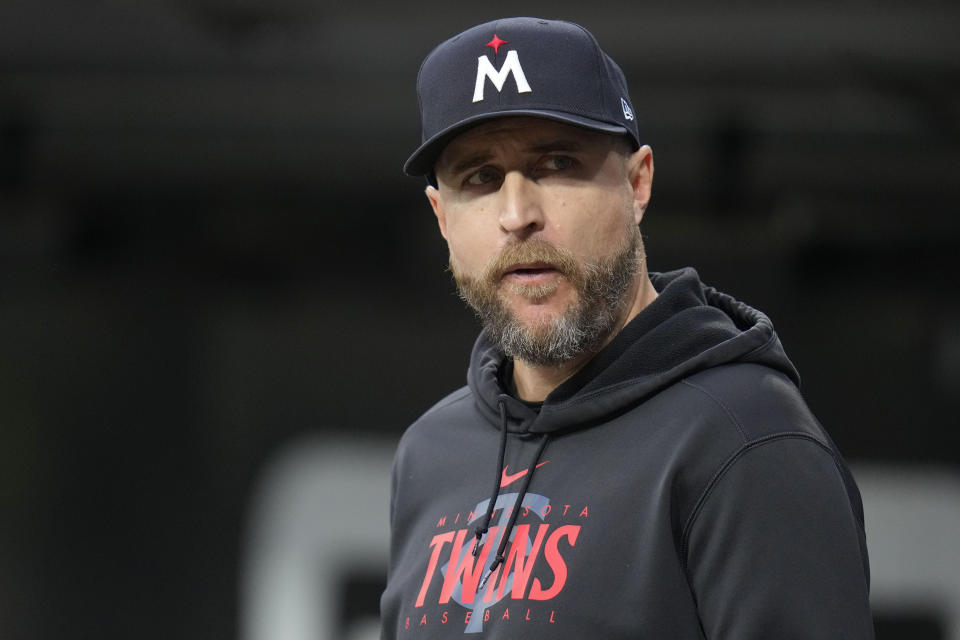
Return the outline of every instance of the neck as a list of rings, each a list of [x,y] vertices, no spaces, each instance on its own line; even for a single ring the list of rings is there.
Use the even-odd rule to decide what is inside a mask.
[[[518,397],[528,402],[541,402],[557,387],[575,374],[592,359],[595,353],[589,352],[557,365],[535,365],[519,360],[514,361],[513,381]],[[644,267],[631,291],[632,301],[603,343],[600,348],[604,347],[637,315],[657,297],[657,293],[652,284]]]

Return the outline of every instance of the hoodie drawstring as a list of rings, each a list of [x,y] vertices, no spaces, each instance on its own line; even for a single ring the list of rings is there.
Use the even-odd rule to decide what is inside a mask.
[[[478,588],[482,589],[495,570],[505,562],[505,551],[531,481],[549,438],[549,434],[543,434],[535,456],[526,473],[517,498],[512,509],[507,525],[501,535],[500,542],[495,556],[480,582]],[[479,555],[482,536],[487,533],[499,494],[507,437],[507,418],[505,401],[498,402],[500,412],[502,432],[497,467],[495,471],[495,484],[486,512],[480,524],[475,530],[476,539],[473,550],[474,557]]]
[[[487,570],[485,575],[479,584],[478,588],[482,589],[489,578],[498,567],[506,561],[504,555],[511,534],[521,509],[522,504],[534,472],[547,443],[549,436],[545,433],[541,439],[536,455],[526,474],[517,499],[512,510],[508,523],[502,534],[500,542],[495,558]]]
[[[475,537],[475,542],[473,552],[475,558],[479,553],[482,536],[487,533],[490,521],[495,508],[496,500],[499,494],[500,484],[500,469],[503,468],[507,438],[507,421],[506,404],[502,400],[498,402],[501,421],[501,436],[497,466],[495,476],[493,491],[484,517],[474,531]]]

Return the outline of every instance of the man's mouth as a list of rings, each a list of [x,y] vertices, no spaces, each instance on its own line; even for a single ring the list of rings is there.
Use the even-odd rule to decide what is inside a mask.
[[[560,273],[558,269],[552,264],[544,262],[532,262],[513,265],[506,270],[502,277],[505,280],[519,284],[536,284],[540,283],[544,280]]]

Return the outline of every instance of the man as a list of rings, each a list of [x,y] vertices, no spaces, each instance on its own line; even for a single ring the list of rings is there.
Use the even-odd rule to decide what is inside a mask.
[[[439,402],[406,431],[395,458],[391,515],[391,564],[381,607],[384,638],[453,638],[474,632],[486,638],[737,638],[872,638],[868,596],[869,576],[859,493],[837,450],[799,396],[798,377],[765,315],[701,283],[693,269],[648,275],[639,226],[651,196],[653,152],[642,143],[623,74],[585,29],[566,22],[513,18],[479,25],[438,46],[423,62],[418,82],[424,141],[404,166],[408,174],[428,177],[426,194],[450,250],[450,267],[460,292],[484,324],[471,356],[467,385]]]

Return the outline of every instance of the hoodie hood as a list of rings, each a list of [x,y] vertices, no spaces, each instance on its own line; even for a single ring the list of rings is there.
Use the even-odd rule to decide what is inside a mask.
[[[762,364],[785,374],[799,387],[799,375],[787,357],[768,317],[761,312],[702,283],[695,269],[688,268],[666,273],[651,273],[650,277],[659,295],[584,367],[550,394],[538,410],[510,395],[501,383],[505,367],[510,366],[510,360],[482,333],[475,343],[468,372],[468,383],[476,398],[481,412],[491,423],[501,428],[500,402],[507,406],[507,429],[512,432],[548,433],[592,426],[634,405],[677,381],[705,369],[736,362]]]

